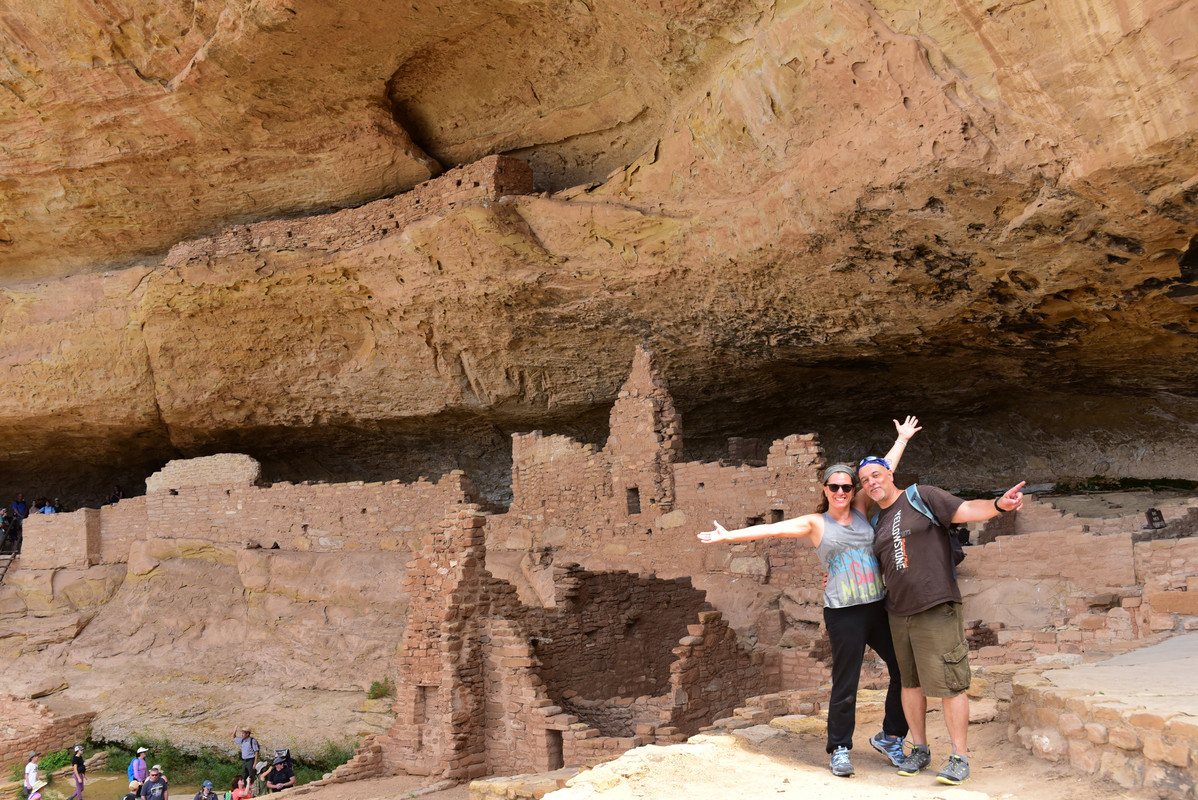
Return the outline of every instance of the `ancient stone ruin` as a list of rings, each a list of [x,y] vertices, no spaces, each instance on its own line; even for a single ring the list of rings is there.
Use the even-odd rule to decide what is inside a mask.
[[[829,679],[828,652],[819,624],[822,575],[807,543],[785,540],[702,547],[694,536],[718,518],[730,526],[787,518],[813,508],[825,457],[814,434],[793,435],[769,444],[736,437],[720,462],[683,462],[681,421],[652,352],[640,348],[610,413],[610,436],[602,447],[535,432],[513,435],[512,500],[505,510],[485,503],[467,474],[452,471],[436,481],[263,485],[257,461],[234,453],[173,462],[147,480],[146,494],[103,507],[28,519],[23,553],[3,589],[10,601],[38,612],[9,620],[3,648],[23,655],[94,653],[93,669],[112,654],[110,631],[124,628],[147,593],[193,584],[188,564],[213,564],[205,579],[220,596],[245,605],[240,632],[286,630],[287,646],[260,653],[256,668],[266,673],[281,660],[304,687],[382,667],[397,678],[391,728],[366,738],[353,759],[334,773],[332,782],[402,772],[444,781],[529,772],[602,761],[640,744],[678,742],[715,722],[760,717],[746,697],[765,708],[819,710],[819,686]],[[1131,645],[1156,634],[1198,627],[1198,537],[1192,536],[1195,500],[1163,508],[1166,536],[1143,537],[1138,518],[1078,519],[1031,499],[1020,515],[1000,517],[979,533],[961,570],[974,664],[998,667]],[[993,689],[1001,702],[1035,702],[1035,687],[1008,680]],[[1017,710],[1012,735],[1034,741],[1035,710]],[[53,588],[82,578],[92,586],[87,595]],[[1087,750],[1079,763],[1093,773],[1104,763]],[[866,663],[865,686],[881,679],[880,664]],[[169,644],[171,626],[140,621]],[[98,708],[94,726],[117,726]]]

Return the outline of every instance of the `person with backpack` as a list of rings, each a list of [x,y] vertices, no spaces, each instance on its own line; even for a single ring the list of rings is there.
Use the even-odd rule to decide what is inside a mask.
[[[1022,481],[994,500],[964,500],[936,487],[919,484],[900,491],[896,486],[889,460],[870,456],[858,463],[858,474],[865,491],[881,510],[874,520],[875,531],[874,552],[881,566],[887,589],[885,602],[902,679],[902,704],[906,712],[913,748],[898,768],[898,775],[913,776],[932,763],[926,735],[927,697],[940,697],[953,752],[936,777],[942,784],[957,785],[969,779],[970,771],[966,750],[969,713],[967,690],[971,680],[960,590],[949,529],[954,524],[983,521],[1023,507]]]
[[[880,568],[873,553],[874,531],[867,516],[868,500],[858,489],[855,468],[846,464],[834,464],[823,471],[823,498],[817,512],[775,523],[759,524],[729,532],[716,521],[714,530],[697,534],[702,543],[743,540],[777,536],[810,538],[825,571],[824,618],[832,653],[832,688],[828,708],[826,752],[830,755],[831,772],[841,778],[855,774],[850,757],[855,727],[856,698],[866,646],[870,647],[886,662],[890,678],[886,698],[882,730],[870,739],[870,744],[896,766],[904,759],[904,740],[909,730],[902,706],[900,676],[883,599],[885,591]],[[917,417],[908,416],[903,424],[894,420],[898,437],[887,456],[898,462],[909,439],[920,430]]]
[[[260,747],[258,741],[253,738],[249,729],[239,726],[234,729],[233,742],[240,747],[240,752],[242,764],[242,774],[248,785],[255,774],[255,764]]]

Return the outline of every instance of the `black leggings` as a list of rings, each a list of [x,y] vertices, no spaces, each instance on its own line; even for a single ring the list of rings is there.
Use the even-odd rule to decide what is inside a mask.
[[[871,647],[886,663],[890,678],[886,696],[883,731],[886,735],[905,737],[909,729],[903,712],[901,698],[901,679],[884,602],[880,601],[841,608],[824,608],[824,616],[832,651],[832,685],[827,724],[827,752],[831,754],[838,746],[852,749],[855,726],[856,697],[866,646]]]

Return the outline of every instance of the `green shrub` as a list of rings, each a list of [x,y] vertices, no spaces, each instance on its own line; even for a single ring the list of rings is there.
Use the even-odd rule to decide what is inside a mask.
[[[378,699],[389,696],[394,696],[395,692],[395,685],[388,677],[381,681],[373,681],[368,691],[368,699]]]
[[[50,773],[62,767],[70,765],[72,760],[72,750],[65,749],[43,755],[38,763],[39,771],[39,776],[47,780]]]

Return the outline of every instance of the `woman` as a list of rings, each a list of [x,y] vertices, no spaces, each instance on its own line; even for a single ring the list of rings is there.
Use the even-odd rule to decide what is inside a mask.
[[[248,787],[244,777],[239,776],[233,782],[231,794],[230,793],[231,800],[246,800],[253,796],[253,791]]]
[[[901,704],[901,680],[883,600],[884,590],[881,571],[873,551],[874,532],[866,513],[871,500],[860,491],[855,469],[847,464],[835,464],[823,471],[823,498],[818,512],[778,522],[729,531],[715,521],[715,530],[697,534],[702,543],[774,537],[809,537],[823,565],[826,578],[824,618],[832,651],[832,688],[828,711],[827,742],[831,770],[835,776],[846,777],[855,774],[849,757],[855,725],[856,694],[866,645],[872,648],[887,663],[890,679],[886,697],[883,730],[869,740],[871,745],[898,767],[904,758],[903,741],[909,730]],[[896,467],[908,440],[920,429],[917,418],[909,415],[902,424],[895,420],[897,439],[885,459]]]
[[[83,800],[84,776],[86,772],[86,765],[83,758],[84,747],[81,745],[76,745],[73,750],[72,765],[75,787],[75,791],[69,800]]]

